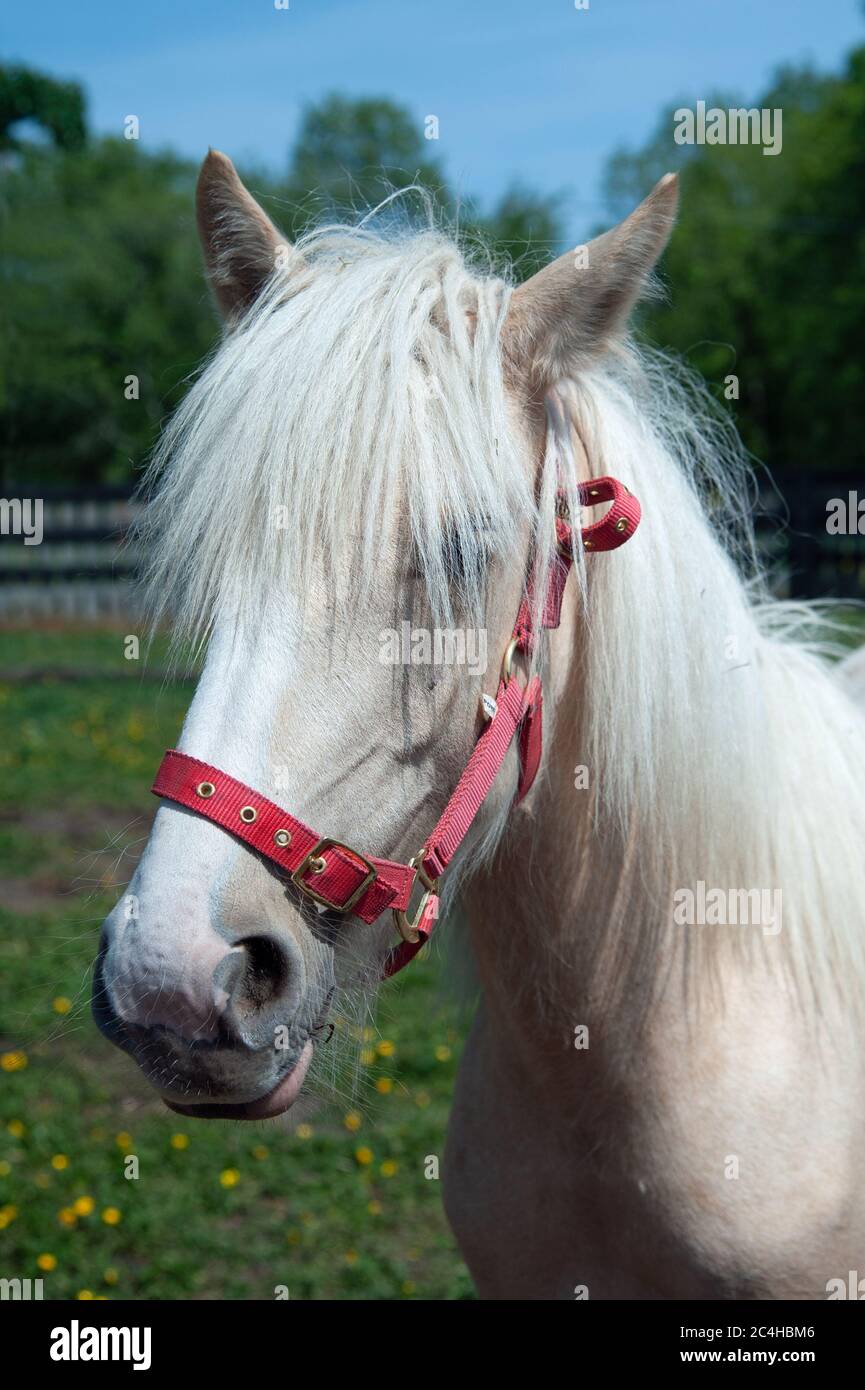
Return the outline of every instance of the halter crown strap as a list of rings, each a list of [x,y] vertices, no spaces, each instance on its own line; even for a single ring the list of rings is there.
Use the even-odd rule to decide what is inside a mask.
[[[531,592],[522,601],[503,663],[492,716],[478,739],[463,772],[438,821],[419,854],[408,864],[365,856],[337,840],[324,837],[265,796],[216,767],[177,750],[166,751],[151,789],[155,794],[192,811],[224,829],[280,869],[301,893],[323,908],[373,923],[388,908],[393,910],[403,941],[388,954],[383,973],[388,978],[410,961],[432,933],[438,909],[438,880],[460,847],[488,793],[515,737],[519,734],[520,776],[516,800],[521,800],[530,789],[540,763],[542,748],[542,688],[537,676],[524,688],[510,670],[514,651],[532,652],[535,640]],[[628,540],[640,523],[641,511],[637,499],[617,480],[605,476],[578,486],[581,505],[612,504],[603,519],[582,529],[582,546],[589,551],[613,550]],[[556,547],[540,617],[541,628],[559,627],[564,590],[573,560],[574,536],[564,493],[557,498]],[[425,891],[413,922],[407,918],[412,889],[419,878]]]

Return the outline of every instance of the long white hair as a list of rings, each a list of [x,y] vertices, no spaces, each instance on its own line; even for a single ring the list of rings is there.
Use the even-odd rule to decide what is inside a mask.
[[[454,554],[462,557],[459,604],[477,617],[483,606],[483,580],[491,554],[513,554],[526,530],[536,528],[537,512],[530,478],[512,442],[499,357],[500,335],[511,292],[502,279],[471,274],[454,242],[432,229],[407,237],[338,226],[315,231],[298,242],[237,328],[220,345],[166,428],[144,484],[153,496],[143,520],[141,537],[152,611],[172,613],[176,630],[197,637],[205,635],[220,607],[242,602],[251,585],[304,596],[316,553],[351,561],[353,594],[361,601],[392,527],[405,525],[437,619],[450,620],[454,604]]]
[[[717,952],[771,950],[801,1001],[819,1007],[843,997],[860,1012],[865,1006],[865,721],[839,678],[837,629],[819,605],[773,601],[756,561],[752,524],[754,485],[734,429],[714,412],[706,390],[664,357],[627,351],[617,361],[562,386],[568,418],[578,431],[594,472],[620,475],[642,501],[640,539],[616,552],[614,563],[597,564],[588,587],[587,632],[583,661],[585,698],[577,711],[581,758],[593,775],[594,799],[588,836],[614,835],[633,848],[626,877],[634,896],[622,895],[597,953],[608,979],[646,1005],[669,953],[657,948],[670,924],[676,890],[779,891],[783,918],[778,938],[752,926],[691,927],[690,975],[709,979]]]

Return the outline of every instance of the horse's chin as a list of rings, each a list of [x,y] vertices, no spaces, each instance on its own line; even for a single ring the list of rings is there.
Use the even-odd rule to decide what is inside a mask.
[[[313,1053],[313,1044],[308,1040],[295,1067],[278,1081],[276,1085],[263,1096],[254,1101],[234,1103],[222,1101],[192,1105],[179,1104],[163,1096],[164,1102],[168,1108],[182,1115],[198,1119],[220,1119],[259,1120],[273,1118],[287,1111],[299,1096]]]

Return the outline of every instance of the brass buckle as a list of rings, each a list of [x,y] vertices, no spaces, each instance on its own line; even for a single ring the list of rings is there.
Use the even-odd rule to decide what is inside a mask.
[[[407,912],[393,908],[393,915],[396,927],[403,940],[410,944],[416,944],[420,939],[418,926],[430,896],[437,892],[439,879],[432,879],[424,868],[422,861],[423,856],[421,852],[408,861],[409,867],[416,870],[417,877],[425,889],[412,920],[408,919]]]
[[[560,541],[557,531],[554,526],[555,543],[558,554],[567,560],[571,560],[573,556],[573,523],[567,498],[563,493],[557,492],[555,504],[555,513],[556,519],[562,521],[568,528],[569,534],[567,542]]]
[[[369,860],[341,842],[331,838],[323,838],[305,855],[303,860],[291,874],[291,879],[295,886],[314,901],[337,913],[344,914],[350,912],[370,885],[374,882],[378,872]],[[302,880],[302,876],[307,870],[313,860],[322,859],[325,851],[331,848],[343,849],[350,856],[360,861],[367,869],[366,876],[345,903],[336,903],[326,897]]]

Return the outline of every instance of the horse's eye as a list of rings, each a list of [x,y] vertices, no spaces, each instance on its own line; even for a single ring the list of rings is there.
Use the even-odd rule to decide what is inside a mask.
[[[447,531],[442,542],[442,558],[449,583],[462,589],[477,589],[486,568],[487,557],[479,530],[476,540],[466,545],[456,532]]]
[[[482,586],[490,558],[484,541],[482,529],[478,528],[476,536],[463,539],[455,529],[445,529],[438,543],[438,555],[448,586],[465,594],[478,591]],[[412,570],[417,577],[423,577],[428,566],[416,548],[413,553]]]
[[[466,582],[466,561],[464,549],[459,537],[452,533],[446,533],[442,548],[442,558],[449,582],[462,585]]]

